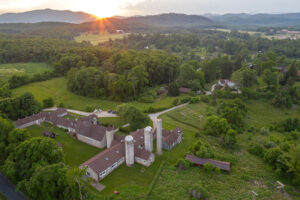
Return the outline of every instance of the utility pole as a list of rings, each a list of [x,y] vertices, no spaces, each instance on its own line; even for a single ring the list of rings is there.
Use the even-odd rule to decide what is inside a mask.
[[[254,191],[253,190],[251,191],[252,195],[252,200],[256,200],[256,197],[259,195]]]
[[[283,188],[284,190],[284,184],[283,184],[279,181],[276,182],[278,186],[277,187],[277,199],[280,200],[282,199],[282,194],[281,196],[282,192]]]

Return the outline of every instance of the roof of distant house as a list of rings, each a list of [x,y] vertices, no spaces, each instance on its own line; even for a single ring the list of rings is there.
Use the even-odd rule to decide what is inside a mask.
[[[190,92],[191,90],[191,88],[187,88],[181,87],[180,89],[179,87],[179,92],[182,93],[186,94]]]
[[[201,166],[207,163],[211,163],[214,167],[218,167],[222,170],[226,171],[230,171],[230,163],[228,162],[219,161],[211,159],[206,159],[200,158],[196,156],[192,155],[186,155],[186,159],[193,163],[194,164],[201,165]]]

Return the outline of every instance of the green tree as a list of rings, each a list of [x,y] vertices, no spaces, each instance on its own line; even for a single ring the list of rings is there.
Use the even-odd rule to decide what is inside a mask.
[[[42,166],[46,166],[52,164],[63,162],[64,158],[62,149],[58,147],[57,142],[49,138],[41,138],[33,138],[26,140],[19,145],[17,147],[10,155],[6,161],[3,167],[3,171],[7,176],[10,180],[14,181],[29,180],[32,176],[37,168]]]
[[[49,108],[54,106],[54,102],[53,98],[50,97],[43,100],[43,107],[45,108]]]
[[[226,134],[229,128],[229,125],[226,119],[222,118],[218,118],[220,117],[214,115],[207,117],[207,118],[204,124],[203,125],[203,132],[206,134],[216,136],[220,136]]]
[[[58,199],[64,200],[71,199],[85,199],[87,192],[86,188],[85,188],[83,183],[82,176],[79,179],[76,174],[71,172],[64,163],[59,163],[37,168],[30,179],[21,181],[18,185],[18,189],[25,192],[29,198],[34,199],[43,199],[47,200]],[[74,177],[70,177],[71,174]]]
[[[131,131],[134,131],[138,129],[146,127],[150,122],[150,118],[144,113],[139,110],[135,107],[131,105],[127,104],[122,104],[117,107],[117,112],[120,116],[124,118],[130,123],[130,127]]]
[[[269,69],[267,69],[263,71],[262,77],[263,81],[267,84],[268,88],[276,88],[278,83],[278,74],[275,72],[273,72]]]
[[[224,136],[223,134],[223,143],[225,147],[229,148],[233,148],[237,142],[236,135],[237,137],[237,132],[235,130],[231,129],[230,128]]]

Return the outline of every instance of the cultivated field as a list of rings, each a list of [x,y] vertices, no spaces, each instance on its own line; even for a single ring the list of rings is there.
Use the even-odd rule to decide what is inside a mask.
[[[0,81],[4,81],[8,80],[10,76],[18,74],[26,74],[41,73],[52,69],[51,68],[47,63],[13,63],[11,64],[0,64]]]
[[[98,45],[100,43],[104,42],[109,41],[109,39],[113,40],[117,39],[121,39],[128,34],[125,33],[121,34],[117,34],[101,33],[97,34],[85,33],[81,34],[81,35],[74,38],[76,40],[74,41],[80,42],[87,41],[94,45]]]

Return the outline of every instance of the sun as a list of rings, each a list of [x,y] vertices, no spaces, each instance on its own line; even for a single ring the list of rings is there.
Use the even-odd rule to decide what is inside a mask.
[[[117,5],[112,2],[108,1],[93,1],[93,2],[85,6],[83,4],[83,8],[82,9],[89,13],[94,15],[98,17],[99,18],[103,18],[112,17],[112,16],[120,14],[120,10],[118,9],[118,5]]]

